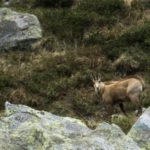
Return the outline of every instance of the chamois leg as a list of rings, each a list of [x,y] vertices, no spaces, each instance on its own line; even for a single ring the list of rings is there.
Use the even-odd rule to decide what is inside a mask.
[[[143,114],[142,113],[142,105],[139,99],[138,98],[138,103],[137,108],[138,106],[138,111],[137,115]]]
[[[113,112],[113,105],[112,104],[108,104],[107,108],[108,114],[109,115],[111,116]]]
[[[124,107],[123,103],[120,103],[119,105],[121,110],[126,117],[127,115],[127,114],[124,108]]]
[[[135,105],[138,110],[137,116],[140,114],[142,114],[142,105],[140,101],[138,96],[136,95],[137,96],[134,95],[132,96],[130,96],[130,98],[131,102]]]

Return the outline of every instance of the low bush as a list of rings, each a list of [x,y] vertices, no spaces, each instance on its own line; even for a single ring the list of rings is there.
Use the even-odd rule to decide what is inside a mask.
[[[141,0],[135,0],[137,1],[133,1],[132,6],[132,8],[137,9],[142,9],[140,10],[149,9],[150,7],[150,5],[149,0],[143,0],[139,1]]]
[[[81,117],[86,116],[84,117],[91,116],[94,112],[94,101],[92,101],[92,95],[89,94],[91,93],[86,93],[86,91],[82,92],[84,91],[80,91],[74,90],[76,91],[72,92],[70,97],[69,97],[72,104],[72,106],[75,112]]]
[[[38,6],[51,7],[69,7],[73,5],[74,4],[74,0],[41,0],[43,1],[39,0],[36,0],[35,4]]]
[[[103,43],[103,48],[106,55],[113,59],[117,57],[121,54],[125,52],[130,52],[134,51],[135,52],[142,51],[146,53],[149,53],[149,45],[150,27],[150,23],[148,22],[147,22],[141,26],[136,26],[132,27],[128,30],[118,37],[114,39],[106,40],[104,44]],[[133,48],[134,47],[136,48]]]
[[[41,11],[37,9],[34,13],[38,15],[40,20],[43,25],[45,32],[46,35],[54,35],[59,39],[68,41],[68,43],[73,42],[74,42],[74,39],[76,39],[80,42],[83,37],[84,32],[90,25],[91,24],[90,19],[86,13],[72,10],[64,9],[44,9],[41,14],[37,12]]]
[[[14,80],[12,76],[6,73],[0,72],[0,89],[3,90],[3,88],[10,88],[14,86],[15,86]]]
[[[130,130],[136,119],[135,120],[135,116],[131,115],[133,116],[124,117],[126,116],[118,115],[113,115],[112,118],[111,122],[118,125],[119,126],[120,126],[125,133],[128,133],[129,129]]]
[[[14,1],[10,1],[10,5],[14,7],[18,7],[19,5],[19,7],[32,8],[38,7],[49,8],[65,8],[70,7],[74,4],[74,0],[41,0],[43,1],[39,0],[22,0],[20,1],[16,0],[12,0]]]
[[[108,15],[106,16],[111,15],[118,14],[118,12],[121,13],[121,12],[124,13],[126,9],[126,7],[123,0],[108,0],[110,1],[106,0],[84,0],[82,1],[78,4],[77,9],[90,13],[88,12],[95,12],[101,15]]]
[[[143,24],[145,25],[133,27],[123,34],[120,39],[123,44],[127,44],[133,46],[133,44],[136,45],[138,44],[145,48],[149,46],[150,46],[148,41],[149,41],[150,33],[150,22],[147,23]]]

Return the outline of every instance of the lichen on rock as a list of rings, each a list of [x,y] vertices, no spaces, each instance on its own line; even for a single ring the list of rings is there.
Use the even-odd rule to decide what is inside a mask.
[[[135,142],[129,137],[125,135],[121,129],[116,125],[111,125],[107,123],[100,123],[97,128],[93,130],[88,128],[86,125],[79,120],[68,117],[62,117],[43,111],[38,111],[31,108],[27,106],[10,104],[11,103],[7,102],[5,104],[6,109],[5,112],[5,116],[0,119],[0,149],[7,150],[9,149],[14,150],[27,149],[38,150],[36,149],[43,150],[47,150],[51,149],[55,150],[59,149],[66,150],[77,150],[77,149],[81,150],[85,149],[89,150],[93,149],[93,150],[97,149],[110,150],[129,150],[134,149],[139,150],[139,148]]]

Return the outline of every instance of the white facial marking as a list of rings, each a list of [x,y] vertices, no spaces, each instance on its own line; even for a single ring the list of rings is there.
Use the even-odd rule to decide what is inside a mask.
[[[96,94],[99,90],[99,88],[100,84],[97,80],[94,85],[95,90]]]

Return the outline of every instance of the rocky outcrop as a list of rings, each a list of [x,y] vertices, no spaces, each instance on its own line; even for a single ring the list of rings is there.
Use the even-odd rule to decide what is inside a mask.
[[[6,102],[5,106],[6,108],[5,112],[5,116],[0,119],[0,149],[5,150],[28,150],[30,149],[35,150],[39,149],[44,150],[78,150],[120,150],[140,150],[139,146],[129,137],[125,135],[119,127],[115,125],[111,125],[107,123],[103,123],[99,124],[95,130],[90,129],[84,124],[79,120],[67,117],[60,117],[47,112],[34,110],[26,106],[20,105],[14,105]]]
[[[133,126],[128,134],[128,136],[132,138],[141,148],[145,148],[145,150],[150,150],[150,106],[144,113]]]
[[[0,48],[0,52],[1,50],[20,49],[27,49],[30,47],[32,43],[36,41],[42,37],[42,32],[39,21],[38,21],[37,17],[31,14],[15,12],[8,8],[0,8]]]

